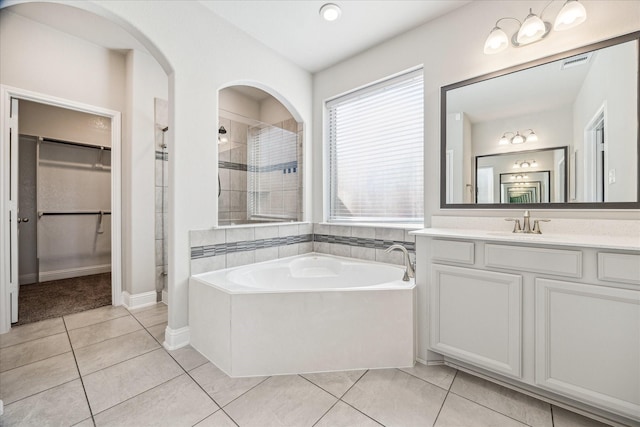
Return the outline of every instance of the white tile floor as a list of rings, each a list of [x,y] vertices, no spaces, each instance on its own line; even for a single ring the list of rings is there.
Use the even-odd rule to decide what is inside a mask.
[[[0,426],[197,426],[201,427],[242,426],[306,426],[327,427],[350,426],[438,426],[554,426],[558,427],[603,426],[603,424],[444,366],[417,365],[410,369],[393,369],[249,378],[230,378],[190,347],[168,352],[161,346],[167,315],[167,306],[159,305],[130,312],[121,307],[107,307],[17,327],[0,337],[0,397],[4,402],[4,415],[0,416]]]

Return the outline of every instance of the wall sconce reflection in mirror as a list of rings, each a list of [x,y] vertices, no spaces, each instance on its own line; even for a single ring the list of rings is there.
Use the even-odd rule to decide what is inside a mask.
[[[534,168],[538,166],[538,165],[535,159],[531,160],[526,160],[518,161],[514,162],[513,168],[515,169],[524,168]]]
[[[531,7],[529,13],[523,22],[513,17],[504,17],[497,20],[495,25],[485,42],[484,49],[484,54],[493,54],[498,53],[506,49],[509,44],[509,38],[506,33],[499,25],[502,20],[512,20],[518,22],[519,26],[517,31],[511,38],[511,43],[515,48],[539,41],[546,37],[550,32],[552,27],[549,22],[544,21],[542,17],[547,8],[554,1],[551,0],[542,10],[539,16],[533,13]],[[560,31],[572,28],[584,22],[587,18],[587,14],[583,5],[577,0],[567,0],[556,17],[553,27],[554,31]]]
[[[521,134],[517,130],[515,134],[512,132],[505,132],[499,140],[498,143],[500,145],[517,144],[521,144],[525,142],[532,143],[538,141],[538,137],[532,129],[527,129]],[[524,135],[526,132],[530,132],[528,134]]]

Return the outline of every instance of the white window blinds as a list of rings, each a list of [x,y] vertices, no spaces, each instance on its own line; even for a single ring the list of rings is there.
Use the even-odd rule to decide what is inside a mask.
[[[250,219],[270,219],[287,220],[298,219],[298,190],[299,172],[297,144],[297,134],[279,127],[264,124],[249,128],[248,151],[248,210]]]
[[[423,189],[423,132],[424,128],[423,99],[423,70],[421,69],[367,87],[327,102],[329,145],[328,157],[329,175],[329,221],[422,223],[424,216]]]

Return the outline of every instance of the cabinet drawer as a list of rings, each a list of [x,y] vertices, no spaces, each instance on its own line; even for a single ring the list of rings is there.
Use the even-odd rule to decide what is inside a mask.
[[[602,252],[598,254],[598,279],[604,281],[626,283],[640,285],[640,255],[608,253]]]
[[[485,266],[513,270],[541,273],[562,276],[580,278],[582,277],[582,252],[580,251],[540,248],[487,244],[485,246]]]
[[[432,259],[436,261],[451,262],[473,265],[474,263],[474,243],[472,242],[455,241],[434,239],[432,242],[433,254]]]

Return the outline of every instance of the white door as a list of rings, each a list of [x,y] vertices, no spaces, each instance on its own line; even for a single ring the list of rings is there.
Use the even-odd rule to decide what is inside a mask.
[[[9,125],[10,130],[9,136],[10,176],[9,211],[10,232],[9,277],[9,286],[11,310],[11,322],[14,323],[18,321],[18,302],[19,284],[18,275],[19,271],[18,264],[18,185],[19,178],[18,171],[18,146],[19,142],[18,121],[18,99],[11,97],[11,105]]]

